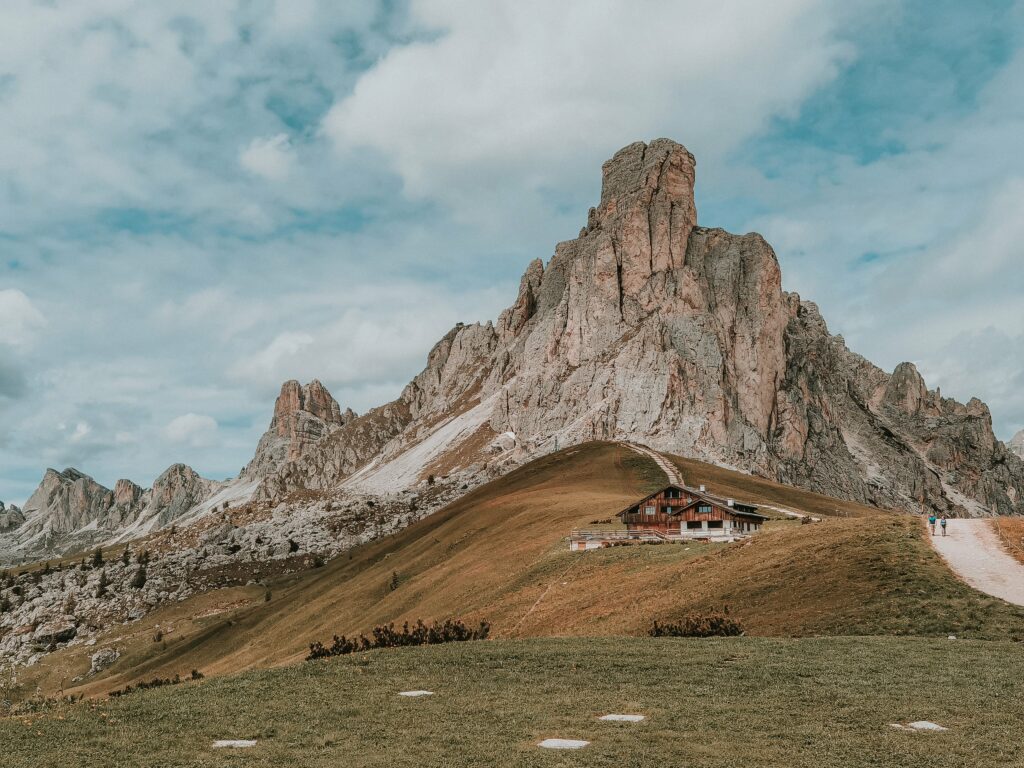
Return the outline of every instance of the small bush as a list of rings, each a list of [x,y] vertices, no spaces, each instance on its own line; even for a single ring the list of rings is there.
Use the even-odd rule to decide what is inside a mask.
[[[484,621],[475,629],[467,628],[463,622],[458,620],[446,620],[443,624],[436,622],[429,626],[418,620],[412,628],[406,622],[400,631],[395,629],[394,623],[376,627],[372,632],[372,638],[368,638],[364,635],[350,639],[344,636],[334,636],[332,645],[328,648],[319,642],[311,644],[307,661],[374,649],[437,644],[488,639],[490,625]]]
[[[696,615],[687,616],[679,622],[662,624],[655,620],[649,633],[650,637],[722,637],[739,636],[743,634],[742,624],[725,613],[720,614]]]
[[[174,678],[155,678],[149,681],[144,681],[139,683],[134,686],[129,685],[122,689],[112,691],[108,694],[110,698],[120,697],[139,690],[144,690],[172,685],[177,685],[188,680],[197,681],[204,679],[205,676],[197,670],[193,669],[189,678],[182,679],[179,675],[175,675]]]

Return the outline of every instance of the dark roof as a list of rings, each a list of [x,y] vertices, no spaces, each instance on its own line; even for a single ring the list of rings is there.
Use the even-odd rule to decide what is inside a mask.
[[[755,505],[732,499],[733,505],[729,505],[729,499],[683,485],[670,484],[654,492],[631,504],[616,515],[620,516],[627,513],[634,507],[638,507],[653,498],[671,489],[677,490],[694,496],[699,500],[704,500],[720,507],[727,508],[734,512],[742,515],[755,517],[766,520],[770,518],[754,512],[759,508]],[[679,511],[690,506],[681,507]]]

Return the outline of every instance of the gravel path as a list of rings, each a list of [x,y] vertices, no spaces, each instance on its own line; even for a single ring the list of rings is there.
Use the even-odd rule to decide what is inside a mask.
[[[661,468],[668,478],[669,484],[681,486],[684,485],[682,476],[676,467],[669,460],[659,453],[645,446],[627,442],[623,444],[635,452],[645,456],[653,460]]]
[[[1006,552],[990,521],[982,519],[949,519],[945,538],[938,534],[939,528],[937,523],[937,535],[929,538],[936,549],[955,573],[964,581],[975,589],[1017,605],[1024,606],[1024,566]]]

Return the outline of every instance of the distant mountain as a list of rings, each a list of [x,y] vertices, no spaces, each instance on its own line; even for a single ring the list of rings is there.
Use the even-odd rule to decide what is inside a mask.
[[[0,561],[51,557],[104,544],[116,543],[147,536],[175,524],[185,525],[208,516],[215,509],[248,502],[260,479],[278,471],[287,461],[299,459],[309,448],[357,416],[350,410],[342,411],[327,389],[316,379],[305,386],[291,380],[283,384],[268,431],[261,437],[254,457],[236,480],[217,482],[205,479],[185,464],[173,464],[147,489],[125,478],[117,481],[112,491],[77,469],[48,470],[23,510],[0,508]]]
[[[1024,457],[1024,430],[1020,430],[1009,442],[1008,447],[1019,456]]]

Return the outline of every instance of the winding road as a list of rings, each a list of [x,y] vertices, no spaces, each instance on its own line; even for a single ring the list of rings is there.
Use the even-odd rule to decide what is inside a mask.
[[[946,537],[940,535],[928,536],[933,546],[944,559],[951,569],[966,583],[979,591],[1017,605],[1024,606],[1024,566],[1006,552],[990,521],[983,519],[949,519]]]

